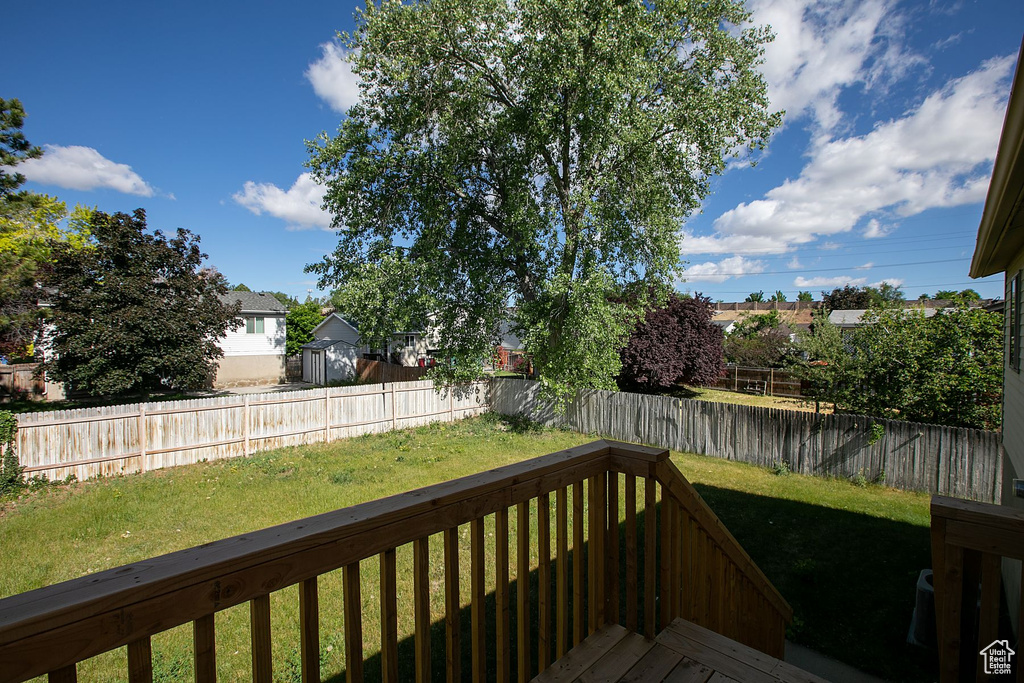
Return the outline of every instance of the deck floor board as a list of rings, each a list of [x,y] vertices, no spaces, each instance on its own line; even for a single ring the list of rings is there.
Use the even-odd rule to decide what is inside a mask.
[[[648,640],[617,625],[610,625],[600,629],[533,680],[537,683],[547,683],[577,681],[581,683],[732,683],[739,681],[746,683],[827,683],[814,675],[683,619],[676,619],[653,640]]]

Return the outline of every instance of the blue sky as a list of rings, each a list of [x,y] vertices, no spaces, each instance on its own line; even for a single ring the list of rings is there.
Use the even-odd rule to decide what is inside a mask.
[[[749,0],[757,23],[770,23],[777,35],[763,65],[774,107],[787,110],[784,124],[755,168],[738,163],[713,183],[713,193],[681,229],[688,274],[679,287],[731,302],[755,290],[819,293],[844,284],[900,283],[909,299],[941,289],[974,288],[984,296],[1002,296],[1000,278],[971,281],[967,274],[1024,24],[1024,4],[1016,0],[857,1]],[[180,226],[199,234],[210,261],[233,282],[303,297],[315,284],[302,267],[332,250],[337,241],[319,204],[322,191],[305,176],[305,140],[335,129],[357,91],[333,41],[336,30],[352,29],[354,3],[303,2],[105,3],[29,2],[6,8],[8,66],[0,76],[0,98],[20,98],[28,113],[24,130],[30,141],[45,148],[44,158],[21,165],[30,189],[110,212],[146,208],[150,227],[171,231]]]

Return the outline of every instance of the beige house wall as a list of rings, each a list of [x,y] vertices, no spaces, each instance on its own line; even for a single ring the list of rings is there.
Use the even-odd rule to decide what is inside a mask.
[[[226,356],[221,359],[213,384],[214,388],[226,388],[242,386],[269,385],[285,383],[286,369],[285,355],[248,355],[246,356]]]

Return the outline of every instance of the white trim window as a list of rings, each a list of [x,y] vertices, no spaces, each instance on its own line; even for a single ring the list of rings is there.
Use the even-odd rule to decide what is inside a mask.
[[[246,334],[264,334],[265,326],[265,321],[263,316],[246,316]]]

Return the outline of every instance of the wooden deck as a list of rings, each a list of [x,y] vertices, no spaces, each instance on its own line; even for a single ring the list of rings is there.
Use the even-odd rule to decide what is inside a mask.
[[[608,625],[595,632],[533,680],[538,683],[598,682],[617,682],[726,683],[734,681],[742,683],[826,683],[823,679],[678,617],[653,640],[647,639],[618,625]]]

